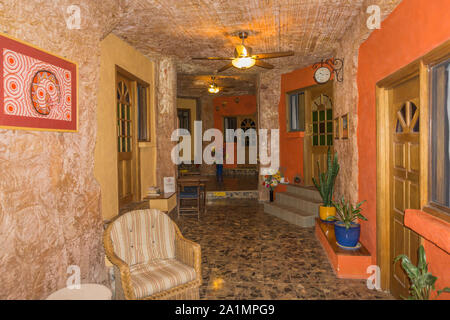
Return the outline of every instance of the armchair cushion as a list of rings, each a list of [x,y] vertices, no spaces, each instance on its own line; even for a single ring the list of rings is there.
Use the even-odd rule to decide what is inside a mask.
[[[167,215],[155,209],[147,209],[145,210],[138,210],[127,213],[115,220],[111,229],[111,238],[116,255],[131,267],[135,265],[144,263],[150,261],[164,259],[175,259],[175,229],[173,223]]]
[[[196,279],[196,273],[194,269],[174,259],[160,259],[145,263],[133,265],[130,269],[132,286],[136,297],[138,299],[152,295],[175,287],[187,283]]]

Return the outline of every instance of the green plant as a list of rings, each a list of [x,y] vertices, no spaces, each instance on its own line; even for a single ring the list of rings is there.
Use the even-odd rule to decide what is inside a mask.
[[[320,166],[318,161],[317,163],[319,174],[318,179],[319,177],[319,184],[314,177],[312,178],[313,182],[318,190],[323,200],[323,205],[326,207],[332,207],[332,199],[336,177],[339,171],[340,167],[338,162],[337,151],[332,159],[331,155],[331,151],[328,147],[327,160],[327,171],[322,173],[320,170]]]
[[[364,200],[356,205],[355,207],[348,201],[345,200],[344,195],[340,201],[336,203],[337,202],[332,201],[332,204],[336,207],[337,217],[329,217],[342,221],[345,226],[347,230],[351,227],[351,223],[358,218],[362,220],[367,221],[367,219],[361,213],[361,205],[367,200]]]
[[[428,265],[426,261],[426,257],[424,248],[421,244],[418,250],[418,262],[417,266],[414,265],[409,258],[409,257],[403,254],[399,255],[394,259],[394,264],[401,259],[401,264],[403,268],[406,272],[410,280],[411,285],[409,290],[410,296],[406,298],[402,297],[403,299],[414,300],[429,300],[432,290],[435,290],[435,284],[437,277],[433,276],[428,270]],[[442,292],[446,292],[450,293],[450,288],[447,287],[443,289],[436,292],[438,297]]]

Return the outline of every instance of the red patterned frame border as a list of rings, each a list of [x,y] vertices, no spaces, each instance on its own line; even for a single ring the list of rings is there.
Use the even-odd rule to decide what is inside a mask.
[[[75,63],[16,39],[0,34],[0,128],[32,130],[76,132],[78,129],[78,65]],[[72,74],[71,81],[71,112],[72,116],[71,121],[58,120],[37,118],[21,116],[14,116],[5,114],[4,107],[4,86],[3,53],[3,49],[9,49],[21,54],[34,58],[55,66],[69,70]]]

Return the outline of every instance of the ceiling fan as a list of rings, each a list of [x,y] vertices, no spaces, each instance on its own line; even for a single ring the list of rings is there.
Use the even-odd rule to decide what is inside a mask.
[[[248,36],[248,32],[239,32],[238,36],[242,40],[242,44],[237,45],[234,51],[234,57],[195,57],[191,59],[196,60],[231,60],[231,62],[216,71],[221,72],[230,68],[234,66],[239,69],[247,69],[252,67],[256,65],[257,66],[268,69],[273,69],[274,65],[261,61],[261,59],[266,59],[283,57],[295,55],[293,51],[280,52],[268,53],[263,53],[252,55],[252,49],[244,44],[245,38],[246,40]]]
[[[215,77],[213,76],[212,78],[211,76],[212,82],[209,86],[208,88],[208,92],[214,94],[218,93],[220,90],[220,88],[216,85],[215,81]]]

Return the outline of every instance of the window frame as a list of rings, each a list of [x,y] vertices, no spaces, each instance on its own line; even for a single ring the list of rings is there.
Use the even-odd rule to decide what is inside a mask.
[[[440,66],[444,64],[450,64],[450,54],[434,61],[428,65],[428,100],[429,112],[428,116],[429,120],[428,139],[429,139],[428,144],[429,155],[428,162],[428,184],[427,205],[423,209],[424,211],[434,215],[448,221],[450,220],[450,206],[448,207],[433,200],[433,131],[433,111],[435,107],[434,104],[434,88],[435,84],[434,77],[434,72],[435,68]],[[449,77],[448,81],[450,81],[450,71],[449,73]],[[449,138],[450,141],[450,135]]]
[[[142,81],[136,79],[136,102],[137,100],[136,106],[137,138],[137,142],[151,142],[151,116],[150,101],[151,103],[150,96],[150,85]],[[145,110],[146,108],[145,114],[146,120],[145,118],[146,128],[145,127],[146,134],[146,138],[141,140],[141,135],[140,128],[141,124],[140,113],[140,109],[141,107],[139,87],[145,90]]]
[[[232,142],[227,140],[227,135],[226,130],[229,129],[233,129],[231,128],[226,128],[225,123],[226,123],[226,119],[234,119],[235,121],[235,128],[232,130],[237,131],[235,130],[240,129],[240,125],[238,128],[238,118],[235,116],[223,116],[223,134],[224,142],[226,143],[230,142],[230,143]],[[238,137],[234,136],[233,141],[233,143],[237,143],[237,138]]]
[[[305,132],[306,122],[305,124],[306,117],[305,113],[306,107],[306,91],[303,89],[292,91],[286,93],[286,121],[287,119],[286,126],[286,131],[289,133],[301,132]],[[292,126],[293,122],[292,121],[292,106],[291,102],[293,96],[297,96],[297,111],[298,129],[293,129]],[[300,98],[299,100],[300,95],[303,96],[303,108],[300,108]],[[300,116],[302,112],[303,116]]]
[[[191,135],[193,134],[191,130],[194,128],[191,128],[192,115],[191,114],[191,109],[185,108],[177,108],[177,116],[178,122],[180,117],[179,114],[181,112],[187,112],[187,120],[188,128],[182,128],[180,121],[178,127],[181,129],[185,129],[188,130]]]

